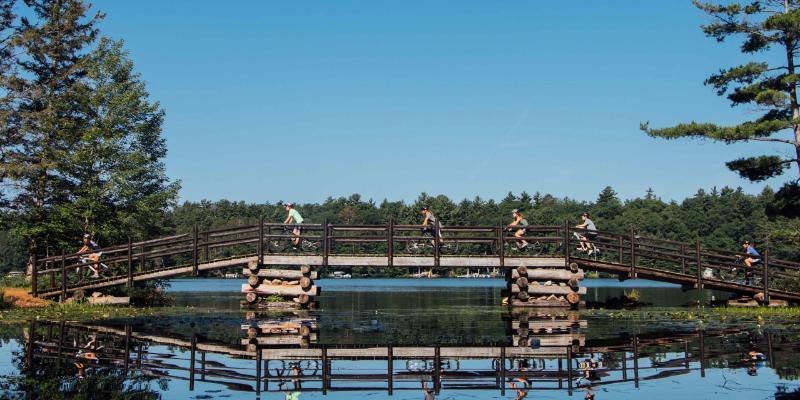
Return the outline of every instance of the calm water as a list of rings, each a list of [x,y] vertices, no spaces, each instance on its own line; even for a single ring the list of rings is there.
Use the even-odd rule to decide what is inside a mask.
[[[795,325],[761,327],[754,324],[702,325],[655,320],[614,319],[593,311],[573,312],[498,307],[502,280],[318,280],[323,289],[319,310],[260,313],[239,310],[241,280],[173,280],[171,291],[179,304],[195,306],[184,315],[84,323],[38,321],[25,324],[0,324],[0,398],[72,398],[84,394],[86,398],[265,399],[423,399],[422,381],[441,399],[583,398],[589,392],[597,399],[751,399],[799,399],[800,331]],[[637,281],[586,280],[588,302],[601,302],[636,288],[653,307],[678,306],[697,299],[698,293],[673,286]],[[707,297],[725,295],[708,292]]]

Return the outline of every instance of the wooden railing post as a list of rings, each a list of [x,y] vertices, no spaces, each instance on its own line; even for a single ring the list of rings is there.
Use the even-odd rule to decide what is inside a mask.
[[[191,338],[190,356],[189,377],[189,390],[192,391],[194,390],[195,382],[195,362],[196,358],[197,338],[194,333]]]
[[[696,264],[697,272],[696,270],[697,284],[697,289],[700,290],[703,288],[702,277],[702,267],[701,244],[699,238],[695,243],[696,259]]]
[[[259,237],[257,249],[258,257],[258,264],[263,263],[264,251],[264,216],[262,215],[259,220],[259,228],[258,232]]]
[[[631,251],[630,258],[630,278],[636,278],[636,238],[634,229],[630,229],[630,253]]]
[[[32,287],[31,294],[36,297],[38,293],[38,276],[37,258],[35,252],[31,257],[31,283]]]
[[[505,254],[504,243],[505,243],[504,238],[504,234],[503,225],[501,222],[498,226],[497,238],[498,242],[498,247],[499,265],[501,268],[505,266],[505,262],[504,258]],[[511,297],[510,291],[508,296]]]
[[[686,259],[685,261],[686,253],[686,246],[683,244],[680,245],[681,257],[681,268],[682,274],[686,274]]]
[[[768,306],[770,302],[769,283],[769,250],[765,249],[764,253],[763,272],[763,283],[764,303]]]
[[[146,258],[145,249],[145,245],[143,242],[140,246],[140,272],[145,272]]]
[[[569,220],[565,218],[564,222],[564,226],[563,249],[565,261],[565,265],[569,267],[570,261],[570,254],[571,246],[570,242],[569,225]]]
[[[434,267],[440,267],[440,229],[439,220],[437,219],[434,225]]]
[[[203,245],[204,249],[204,258],[205,262],[209,262],[210,260],[209,244],[210,238],[210,233],[206,230],[204,237]]]
[[[618,235],[618,245],[617,249],[618,255],[618,262],[621,266],[624,262],[624,247],[623,249],[624,244],[624,240],[622,235]]]
[[[390,218],[389,221],[387,231],[387,263],[388,267],[393,267],[394,247],[394,218]],[[390,386],[390,392],[391,390],[391,384]]]
[[[133,287],[133,253],[132,238],[128,237],[127,259],[128,267],[127,277],[128,277],[127,283],[127,287],[129,288]]]
[[[193,228],[193,237],[192,241],[193,245],[192,252],[192,266],[193,276],[197,277],[199,273],[198,268],[199,261],[198,260],[198,228],[196,224]]]
[[[62,301],[65,301],[67,298],[67,279],[66,262],[66,258],[64,250],[62,250],[61,255],[61,283],[62,297]]]
[[[322,261],[323,267],[327,267],[329,262],[331,239],[330,225],[329,221],[325,218],[323,229],[323,259]]]

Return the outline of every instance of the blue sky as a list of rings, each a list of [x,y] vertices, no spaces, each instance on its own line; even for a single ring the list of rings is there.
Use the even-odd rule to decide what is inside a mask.
[[[164,132],[170,150],[166,162],[169,176],[182,180],[181,200],[316,201],[357,192],[374,199],[413,200],[421,192],[461,197],[501,198],[506,192],[538,191],[590,201],[608,184],[626,198],[641,196],[649,186],[663,199],[683,199],[702,187],[740,185],[750,192],[759,192],[765,184],[749,184],[725,168],[724,161],[781,149],[773,144],[726,145],[699,141],[666,141],[649,138],[637,129],[641,120],[658,127],[691,120],[732,123],[754,116],[754,110],[734,109],[701,83],[711,73],[744,60],[733,43],[719,44],[703,35],[698,26],[709,20],[687,0],[654,2],[610,0],[601,2],[373,1],[128,1],[96,0],[93,7],[108,14],[100,27],[104,34],[124,41],[153,98],[168,112]]]

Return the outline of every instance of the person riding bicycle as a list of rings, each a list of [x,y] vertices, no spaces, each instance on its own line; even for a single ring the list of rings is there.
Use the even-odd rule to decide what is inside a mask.
[[[422,228],[423,234],[429,234],[433,238],[435,238],[437,230],[436,227],[441,228],[441,224],[437,217],[431,212],[427,206],[423,206],[421,212],[424,216],[424,219],[422,223]],[[438,229],[438,235],[440,246],[444,241],[441,233],[441,229]],[[435,239],[431,239],[431,243],[435,246]]]
[[[304,218],[300,214],[294,207],[295,203],[290,202],[285,205],[286,210],[289,212],[283,224],[303,224]],[[301,228],[298,226],[292,230],[293,239],[292,240],[292,246],[296,250],[300,242]]]
[[[91,235],[87,233],[83,235],[82,247],[78,250],[77,254],[80,254],[80,263],[93,263],[88,266],[93,272],[92,278],[99,278],[100,260],[102,253],[96,251],[100,247],[91,239]]]
[[[582,223],[575,226],[576,228],[585,230],[581,233],[576,233],[580,241],[580,245],[579,250],[586,252],[591,255],[597,249],[593,242],[597,235],[597,229],[593,221],[591,220],[588,212],[585,212],[581,215]]]
[[[527,232],[526,228],[529,224],[528,222],[520,212],[517,208],[512,211],[512,216],[514,219],[509,226],[512,227],[521,227],[519,230],[518,228],[514,234],[515,238],[522,238]],[[529,245],[528,241],[522,239],[518,239],[516,246],[514,248],[521,250],[525,249]],[[513,230],[510,227],[509,230]]]
[[[759,252],[756,250],[751,242],[746,240],[742,244],[745,255],[746,256],[738,255],[737,256],[738,259],[743,259],[744,264],[748,267],[751,267],[755,264],[759,263],[761,260]]]
[[[745,269],[745,284],[751,284],[754,276],[753,266],[761,262],[761,257],[758,251],[756,250],[751,242],[746,240],[742,243],[742,247],[744,251],[744,256],[740,255],[736,255],[737,261],[741,261],[746,265],[747,269]]]

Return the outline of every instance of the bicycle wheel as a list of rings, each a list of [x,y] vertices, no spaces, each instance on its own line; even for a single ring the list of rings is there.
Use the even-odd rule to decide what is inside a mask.
[[[406,245],[406,252],[410,254],[416,254],[421,253],[424,249],[424,245],[421,243],[417,241],[408,241]]]
[[[528,250],[531,254],[536,255],[542,255],[546,250],[546,245],[538,241],[536,241],[532,243],[529,243],[528,248]]]
[[[301,247],[303,251],[310,252],[316,251],[318,247],[318,244],[319,243],[303,239],[301,243]]]

